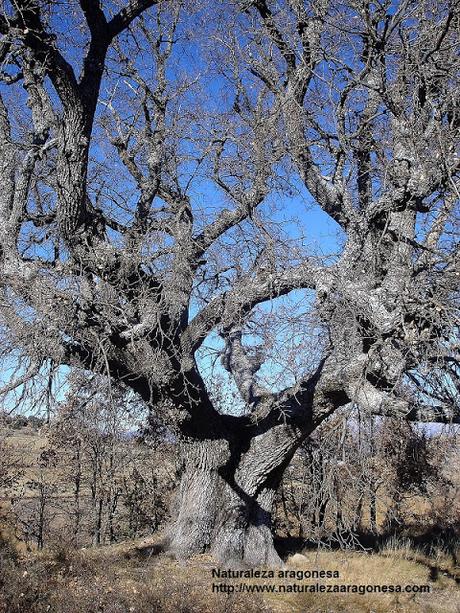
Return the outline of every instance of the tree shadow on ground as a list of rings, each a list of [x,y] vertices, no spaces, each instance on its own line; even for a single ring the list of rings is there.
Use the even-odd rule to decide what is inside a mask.
[[[408,550],[404,555],[407,559],[411,559],[427,567],[430,572],[430,581],[437,581],[441,574],[460,584],[460,567],[459,563],[460,543],[460,525],[447,528],[438,525],[434,525],[422,531],[405,526],[402,530],[393,530],[378,534],[365,531],[353,533],[353,540],[348,533],[330,536],[321,541],[298,537],[275,537],[275,546],[278,553],[283,560],[297,553],[308,551],[348,549],[342,545],[348,542],[353,542],[354,547],[349,547],[350,550],[372,552],[385,556],[385,549],[391,549],[391,543],[394,538],[395,549],[398,550],[398,543],[403,545],[407,542]],[[451,558],[452,565],[434,560],[440,551]],[[387,555],[392,555],[390,550]]]

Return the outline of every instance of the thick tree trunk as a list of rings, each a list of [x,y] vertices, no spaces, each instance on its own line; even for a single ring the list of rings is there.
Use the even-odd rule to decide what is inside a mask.
[[[183,470],[174,521],[169,531],[169,552],[179,558],[187,558],[194,554],[209,551],[219,561],[227,565],[280,566],[282,562],[273,544],[272,521],[275,494],[286,466],[289,462],[299,442],[298,433],[293,437],[293,430],[283,425],[276,427],[249,440],[230,443],[225,439],[197,441],[187,440],[182,447]]]
[[[186,440],[181,447],[182,474],[178,498],[173,509],[173,515],[175,519],[169,530],[169,551],[178,558],[182,559],[207,550],[210,546],[218,512],[218,501],[222,488],[221,477],[218,470],[224,465],[229,454],[226,441],[218,440],[208,440],[200,441]]]
[[[272,514],[276,489],[268,485],[255,495],[246,494],[233,490],[231,486],[227,487],[226,495],[219,500],[219,510],[210,550],[216,559],[229,566],[237,566],[241,564],[252,566],[281,566],[282,562],[274,546],[272,530]]]

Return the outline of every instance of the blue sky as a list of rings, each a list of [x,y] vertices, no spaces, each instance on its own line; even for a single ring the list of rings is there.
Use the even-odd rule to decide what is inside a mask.
[[[344,237],[339,227],[312,199],[296,177],[290,176],[293,196],[277,192],[270,195],[260,207],[260,215],[264,214],[273,203],[276,207],[271,219],[281,224],[287,237],[292,240],[302,238],[303,244],[311,254],[327,257],[329,262],[333,261],[340,251]],[[190,76],[202,74],[211,109],[218,111],[221,105],[232,105],[235,93],[228,89],[228,82],[212,70],[196,44],[188,42],[179,44],[176,54],[167,71],[168,76],[174,81],[185,73]],[[76,21],[60,12],[59,5],[53,21],[59,33],[59,42],[68,58],[73,60],[77,74],[80,70],[82,53],[78,47],[84,45],[85,39],[76,26]],[[206,180],[197,180],[191,194],[197,209],[215,202],[217,193]],[[112,174],[107,178],[121,190],[133,195],[130,200],[134,202],[133,183],[125,173],[121,174],[122,165],[119,161],[112,168]],[[289,298],[282,300],[279,304],[292,304],[293,312],[304,309],[308,310],[312,303],[313,296],[294,291]],[[92,169],[97,175],[98,165],[106,161],[107,153],[111,146],[95,143],[92,150],[94,160]],[[282,379],[279,372],[280,368],[273,360],[262,368],[261,374],[266,380],[275,379],[282,385]],[[147,79],[152,74],[152,62],[150,57],[142,57],[135,63]],[[101,92],[101,100],[106,100],[115,85],[116,79],[113,75],[104,81]],[[200,359],[200,367],[203,372],[209,372],[213,355],[202,352]],[[12,374],[13,366],[6,364],[0,375],[0,383],[8,381]],[[221,344],[215,335],[211,335],[206,344],[211,351],[221,349]],[[107,107],[101,103],[98,108],[98,118],[107,112]],[[35,249],[37,254],[46,255],[46,244]],[[225,372],[218,365],[214,374],[226,378]],[[19,87],[19,100],[24,108],[24,91]],[[126,221],[128,216],[118,210],[120,221]],[[221,194],[217,199],[222,206],[228,206]],[[286,341],[280,332],[277,342],[281,345]],[[185,37],[185,29],[181,29],[177,35]],[[184,176],[192,169],[184,165]],[[96,125],[95,134],[100,135],[102,130]],[[390,13],[399,3],[394,2]],[[61,373],[64,377],[67,370],[63,369]],[[57,97],[52,93],[52,97],[55,102]],[[265,308],[271,309],[272,303]],[[184,28],[191,24],[186,22]],[[115,55],[111,51],[110,58]]]
[[[335,257],[339,251],[342,238],[338,225],[317,206],[297,179],[291,177],[293,196],[275,192],[260,207],[261,216],[274,203],[276,209],[271,218],[281,225],[287,237],[294,240],[303,235],[303,244],[314,255]],[[225,104],[231,107],[235,96],[229,89],[229,83],[223,76],[216,73],[195,42],[188,37],[186,42],[179,39],[186,36],[186,30],[194,19],[203,19],[202,14],[185,20],[177,33],[179,41],[175,54],[167,69],[167,75],[173,82],[187,74],[190,78],[201,74],[208,97],[209,107],[217,113]],[[78,19],[69,12],[64,14],[60,5],[50,5],[52,12],[52,27],[58,34],[58,45],[67,59],[71,61],[78,76],[81,69],[83,53],[87,38],[77,26]],[[134,184],[125,172],[121,173],[122,166],[119,161],[112,168],[112,175],[108,177],[118,189],[133,194],[131,202],[135,201]],[[205,181],[198,181],[190,193],[196,195],[197,208],[215,201],[216,189]],[[91,172],[99,175],[98,163],[105,163],[108,150],[106,143],[102,147],[95,138],[92,148],[93,162]],[[284,300],[296,309],[308,308],[312,302],[311,297],[306,297],[304,305],[302,292],[293,292],[292,296]],[[152,73],[152,57],[140,55],[135,64],[145,78],[149,78]],[[114,88],[117,78],[113,76],[105,79],[102,85],[100,98],[101,102],[107,100]],[[268,381],[272,374],[280,383],[279,368],[272,362],[265,365],[261,374]],[[21,103],[22,112],[30,118],[30,113],[25,103],[25,91],[18,86],[19,99],[10,98],[10,105]],[[6,363],[0,375],[0,383],[9,381],[14,371],[15,365]],[[69,369],[63,366],[60,375],[58,398],[62,398],[65,388],[64,380]],[[51,246],[45,242],[34,248],[35,255],[46,257]],[[203,356],[200,360],[200,366],[203,372],[208,370],[210,358]],[[98,119],[107,113],[107,105],[99,103],[97,113]],[[208,346],[218,348],[219,343],[214,334],[207,342]],[[53,90],[49,87],[50,96],[59,110],[60,106]],[[119,221],[127,221],[127,215],[118,209]],[[95,137],[102,134],[101,128],[95,124]],[[230,205],[220,194],[220,206]],[[115,53],[110,51],[108,65],[112,63]],[[225,375],[222,368],[218,369],[217,374]],[[121,41],[127,42],[126,36],[122,34]],[[90,195],[94,196],[93,191],[89,185]],[[278,343],[284,343],[281,335]],[[205,22],[201,22],[202,27],[207,27]],[[21,394],[22,389],[18,388],[17,394]],[[266,308],[273,308],[273,303]],[[185,175],[188,168],[184,167]]]

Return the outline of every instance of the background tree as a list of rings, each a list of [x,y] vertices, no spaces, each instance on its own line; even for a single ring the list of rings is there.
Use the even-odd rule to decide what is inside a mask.
[[[453,475],[458,434],[456,426],[444,426],[435,432],[424,424],[415,424],[389,418],[362,417],[357,411],[344,413],[340,411],[324,423],[300,446],[285,474],[276,501],[277,535],[305,539],[320,546],[348,548],[381,544],[391,538],[412,538],[426,550],[437,542],[449,547],[450,541],[455,542],[459,527],[457,519],[452,519],[458,512],[455,498],[458,489],[457,480]]]
[[[340,3],[260,0],[222,3],[133,0],[124,6],[84,0],[59,5],[33,0],[6,2],[0,19],[2,74],[0,117],[2,175],[0,249],[4,354],[23,356],[18,378],[4,386],[4,394],[21,388],[38,375],[64,365],[102,374],[137,393],[173,429],[181,445],[183,465],[178,512],[170,534],[170,550],[181,557],[208,548],[225,562],[278,563],[270,532],[274,494],[297,447],[338,407],[356,405],[369,414],[446,422],[458,419],[458,66],[459,11],[456,3],[352,0]],[[307,247],[308,215],[298,216],[304,231],[293,231],[280,214],[280,201],[305,188],[322,211],[338,225],[342,246],[339,253],[323,258]],[[217,353],[238,392],[239,406],[218,410],[203,369]],[[300,361],[281,349],[288,341],[302,347]],[[288,296],[299,301],[290,313]]]
[[[29,424],[18,430],[14,419],[2,429],[2,453],[0,491],[0,516],[11,529],[12,541],[17,547],[63,549],[92,545],[109,544],[126,539],[150,535],[165,524],[176,478],[174,445],[157,431],[139,436],[139,420],[146,415],[134,398],[128,398],[117,390],[108,395],[106,380],[95,376],[83,381],[80,376],[71,375],[65,399],[60,404],[50,424],[38,429],[34,427],[35,418],[24,418]]]

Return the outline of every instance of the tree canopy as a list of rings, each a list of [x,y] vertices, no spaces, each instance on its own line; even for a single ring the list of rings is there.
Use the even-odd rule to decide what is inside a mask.
[[[264,483],[286,465],[297,444],[331,413],[347,404],[372,414],[442,422],[458,421],[459,347],[458,343],[459,255],[459,8],[456,2],[367,0],[319,1],[267,0],[215,3],[204,0],[132,0],[126,4],[85,0],[51,3],[40,0],[5,2],[1,15],[0,160],[2,187],[0,198],[0,266],[3,351],[23,355],[18,378],[5,384],[4,394],[32,379],[46,367],[61,365],[102,373],[136,392],[187,437],[197,441],[239,440],[259,456]],[[219,410],[197,354],[213,334],[215,354],[235,385],[244,408],[240,414]],[[333,254],[312,248],[311,207],[319,207],[340,236]],[[230,479],[241,500],[263,490],[255,471],[251,487]],[[293,295],[296,306],[284,300]]]

